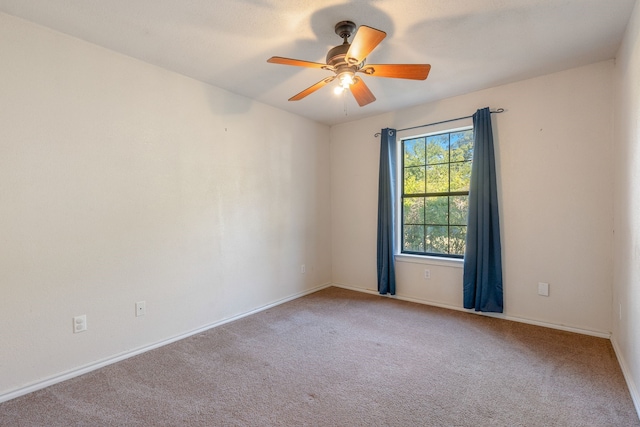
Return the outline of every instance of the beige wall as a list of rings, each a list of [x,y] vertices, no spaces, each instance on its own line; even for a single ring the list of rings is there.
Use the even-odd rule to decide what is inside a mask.
[[[404,128],[471,114],[481,107],[504,108],[506,113],[492,116],[496,149],[502,234],[505,307],[505,317],[607,336],[611,330],[612,244],[613,215],[612,104],[613,61],[607,61],[387,114],[336,126],[331,129],[332,223],[332,251],[333,281],[338,285],[364,290],[376,291],[376,237],[379,143],[373,134],[385,127]],[[462,307],[461,263],[403,259],[397,261],[397,292],[399,297],[455,308]],[[537,282],[550,282],[550,297],[537,296]],[[416,132],[432,132],[438,128],[425,129],[399,133],[400,138]],[[463,121],[438,127],[462,126],[471,122]],[[431,270],[431,279],[424,279],[424,268]]]
[[[330,282],[329,128],[313,122],[0,13],[0,263],[0,401],[29,386],[162,341],[308,291]],[[72,316],[87,314],[88,331],[72,334]],[[134,303],[145,299],[148,315],[135,318]],[[306,264],[306,274],[302,275],[300,265]]]
[[[615,182],[614,227],[615,231],[614,248],[613,324],[612,341],[615,347],[638,411],[640,412],[640,396],[637,391],[640,380],[640,179],[640,3],[637,2],[616,61],[615,119]]]

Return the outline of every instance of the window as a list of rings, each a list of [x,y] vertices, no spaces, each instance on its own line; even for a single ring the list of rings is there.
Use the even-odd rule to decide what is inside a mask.
[[[448,132],[402,139],[402,212],[401,219],[402,253],[442,256],[461,258],[464,254],[467,224],[468,199],[473,149],[473,128],[469,128]]]

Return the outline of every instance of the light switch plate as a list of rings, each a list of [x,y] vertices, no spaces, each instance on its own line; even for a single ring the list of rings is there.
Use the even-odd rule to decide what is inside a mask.
[[[543,296],[549,296],[549,285],[548,283],[540,282],[538,284],[538,295]]]

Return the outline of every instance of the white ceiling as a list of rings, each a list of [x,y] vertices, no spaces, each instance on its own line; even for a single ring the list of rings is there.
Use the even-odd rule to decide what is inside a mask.
[[[335,124],[607,59],[614,57],[636,0],[305,0],[0,0],[0,11],[5,12],[253,99],[328,124]],[[364,77],[378,101],[360,108],[352,97],[345,99],[326,87],[297,102],[287,102],[288,98],[332,73],[324,70],[269,64],[265,60],[275,55],[322,63],[328,50],[343,41],[334,33],[335,23],[349,20],[385,31],[388,37],[367,57],[369,63],[429,63],[433,67],[427,81],[418,81]]]

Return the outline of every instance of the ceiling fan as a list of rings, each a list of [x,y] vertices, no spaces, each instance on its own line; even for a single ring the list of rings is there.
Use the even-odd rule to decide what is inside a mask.
[[[340,85],[336,89],[336,94],[349,89],[361,107],[377,100],[373,94],[364,82],[356,73],[362,73],[369,76],[418,80],[425,80],[429,73],[431,66],[427,64],[366,64],[366,58],[386,36],[386,32],[364,25],[360,26],[352,42],[347,42],[356,29],[356,25],[350,21],[341,21],[335,25],[335,32],[344,42],[328,51],[325,64],[275,56],[266,61],[270,63],[323,69],[334,72],[336,74],[320,81],[290,98],[289,101],[297,101],[306,97],[334,80],[338,78]]]

